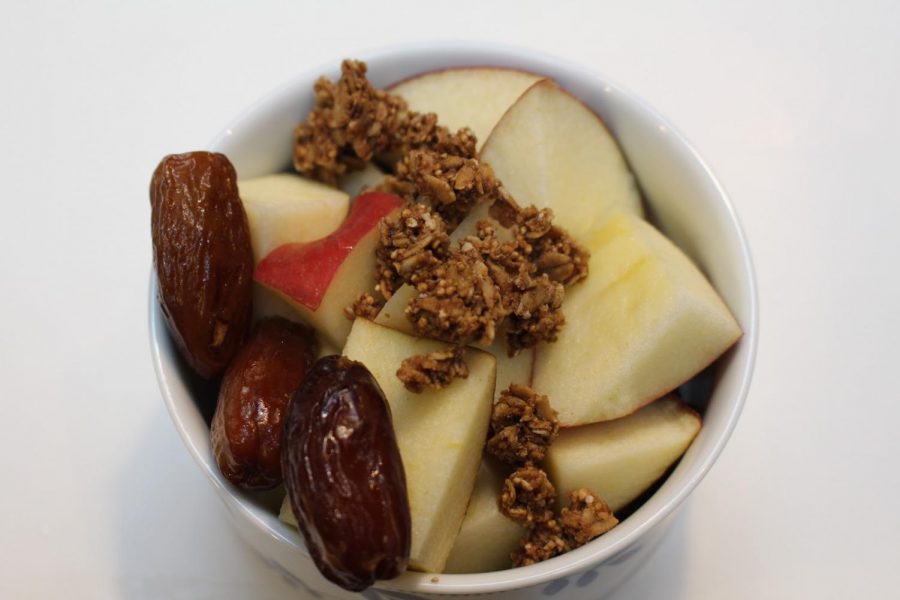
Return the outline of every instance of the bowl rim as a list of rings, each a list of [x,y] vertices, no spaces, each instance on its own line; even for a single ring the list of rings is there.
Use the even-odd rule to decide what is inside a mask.
[[[501,63],[528,63],[526,67],[512,67],[542,73],[542,66],[567,72],[580,79],[599,84],[633,104],[662,126],[712,184],[719,202],[723,207],[740,255],[741,277],[747,290],[747,321],[741,323],[743,335],[737,344],[746,348],[744,361],[740,366],[738,391],[721,429],[710,444],[707,452],[691,467],[692,472],[661,506],[630,527],[621,536],[609,536],[612,541],[604,543],[606,536],[554,559],[526,567],[476,574],[433,574],[408,571],[395,580],[377,582],[377,588],[405,592],[443,594],[468,594],[507,591],[543,584],[605,561],[625,550],[674,512],[702,481],[720,455],[735,428],[749,393],[758,346],[758,291],[751,251],[736,211],[726,191],[707,163],[679,129],[639,96],[592,68],[554,55],[521,47],[485,42],[401,43],[353,53],[366,62],[389,60],[408,54],[432,57],[451,55],[483,56],[481,63],[461,61],[458,66],[472,65],[497,66]],[[208,453],[208,446],[201,448],[191,436],[181,415],[164,364],[158,331],[165,328],[157,300],[157,279],[151,265],[148,301],[148,319],[151,355],[160,391],[170,416],[185,446],[224,501],[231,500],[241,515],[252,523],[265,535],[308,554],[298,533],[296,541],[270,525],[238,490],[218,476]],[[216,148],[236,129],[270,101],[287,93],[303,81],[313,81],[317,74],[334,70],[334,61],[302,71],[250,104],[234,118],[213,139],[207,147]]]

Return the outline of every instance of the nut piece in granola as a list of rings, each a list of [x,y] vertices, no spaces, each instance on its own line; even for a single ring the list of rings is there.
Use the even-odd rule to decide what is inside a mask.
[[[464,359],[464,350],[463,346],[455,345],[445,350],[412,356],[404,360],[397,372],[397,376],[403,383],[406,389],[415,393],[420,393],[427,388],[440,389],[449,385],[454,378],[467,378],[469,373],[468,367]]]
[[[543,470],[532,465],[528,465],[518,469],[508,476],[500,496],[498,506],[501,513],[518,524],[530,529],[554,519],[553,507],[556,500],[556,492],[554,487]]]
[[[563,532],[566,537],[572,540],[574,547],[583,545],[602,534],[610,530],[618,524],[618,520],[613,514],[606,502],[587,488],[583,487],[570,493],[570,505],[561,510],[560,517]]]
[[[524,464],[528,462],[540,462],[544,459],[547,449],[558,434],[559,424],[555,410],[550,405],[548,397],[537,393],[527,386],[512,383],[507,390],[503,391],[493,407],[491,419],[491,436],[488,440],[486,448],[488,452],[503,462],[514,465]]]

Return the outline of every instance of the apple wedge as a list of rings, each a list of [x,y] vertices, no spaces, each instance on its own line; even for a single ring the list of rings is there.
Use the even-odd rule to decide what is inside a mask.
[[[716,359],[739,339],[742,331],[727,307],[700,271],[683,252],[648,223],[634,216],[622,214],[613,218],[585,241],[591,253],[589,278],[567,290],[563,308],[568,322],[555,343],[542,345],[537,349],[532,380],[535,389],[549,396],[563,427],[613,419],[624,416],[681,385]]]
[[[508,108],[519,98],[523,92],[543,77],[530,73],[511,69],[487,67],[463,67],[430,72],[403,81],[389,88],[392,93],[402,96],[412,110],[419,112],[432,112],[438,115],[439,123],[453,131],[468,126],[477,136],[479,148]]]
[[[519,542],[526,532],[525,528],[502,515],[498,508],[498,498],[503,487],[505,478],[512,469],[486,456],[479,469],[475,484],[460,531],[446,564],[445,573],[472,573],[494,571],[511,568],[510,554],[518,547]]]
[[[562,430],[551,446],[544,464],[551,481],[557,489],[559,502],[567,502],[569,493],[582,486],[587,487],[604,499],[613,511],[618,511],[637,498],[660,478],[685,452],[701,428],[701,417],[671,394],[626,417],[612,421]]]
[[[311,241],[327,236],[337,229],[347,215],[349,207],[349,196],[344,192],[294,174],[282,173],[238,181],[239,193],[248,219],[255,264],[274,249],[284,244]]]
[[[385,174],[376,166],[370,161],[361,171],[353,171],[341,177],[339,184],[339,189],[348,194],[350,198],[355,198],[364,192],[376,187],[384,180]]]
[[[431,572],[442,572],[462,522],[480,463],[487,432],[495,383],[495,360],[490,354],[474,349],[467,349],[465,359],[469,367],[469,377],[452,382],[447,388],[415,394],[407,391],[395,374],[402,361],[411,356],[443,349],[447,344],[413,337],[381,326],[362,318],[356,318],[344,349],[345,355],[366,365],[381,387],[390,405],[395,433],[405,469],[412,521],[411,568]]]
[[[530,87],[510,108],[494,128],[481,151],[481,159],[490,164],[498,178],[519,204],[553,208],[556,224],[566,228],[578,241],[583,241],[589,232],[601,225],[616,210],[642,216],[641,200],[634,178],[616,142],[599,117],[577,99],[551,81],[543,80]]]
[[[403,202],[397,195],[369,191],[356,199],[347,218],[335,232],[324,238],[311,242],[282,245],[271,252],[257,265],[254,275],[255,281],[288,302],[305,322],[312,326],[327,343],[334,347],[341,348],[350,330],[351,322],[343,312],[361,293],[374,291],[375,247],[378,235],[378,221],[400,207]]]

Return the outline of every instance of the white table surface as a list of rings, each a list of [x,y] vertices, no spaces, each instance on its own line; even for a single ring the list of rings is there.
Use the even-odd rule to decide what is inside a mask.
[[[230,530],[222,506],[178,439],[160,400],[148,352],[146,287],[150,261],[148,180],[162,155],[202,147],[241,109],[300,70],[377,45],[438,39],[489,40],[542,49],[591,66],[641,95],[676,123],[707,159],[728,189],[751,242],[759,280],[762,328],[754,383],[740,424],[720,460],[690,500],[659,552],[615,598],[900,598],[900,392],[897,387],[900,352],[900,195],[896,184],[900,161],[900,10],[896,2],[753,2],[673,7],[665,2],[611,2],[588,7],[557,0],[542,7],[519,2],[391,3],[307,3],[158,2],[154,3],[35,2],[5,7],[0,27],[3,102],[0,112],[0,277],[0,347],[2,487],[0,491],[0,598],[297,598]]]

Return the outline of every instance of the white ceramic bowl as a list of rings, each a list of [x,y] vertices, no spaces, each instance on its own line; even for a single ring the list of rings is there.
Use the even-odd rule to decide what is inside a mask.
[[[483,65],[512,67],[548,75],[601,115],[623,148],[657,224],[703,268],[744,329],[743,339],[720,361],[701,432],[674,471],[654,495],[615,529],[584,547],[543,563],[519,569],[473,575],[435,575],[409,572],[395,580],[382,583],[362,594],[367,598],[407,598],[427,596],[488,594],[519,599],[556,596],[569,599],[596,599],[620,584],[655,548],[671,516],[712,466],[735,426],[750,384],[757,339],[757,298],[750,252],[735,213],[720,184],[688,142],[648,105],[591,70],[528,51],[480,45],[428,45],[388,49],[358,56],[368,62],[372,82],[381,87],[422,72],[454,66]],[[226,505],[239,532],[266,562],[313,598],[359,598],[326,582],[317,572],[297,531],[281,523],[264,503],[232,487],[219,473],[211,451],[208,430],[195,399],[202,389],[180,364],[156,302],[155,277],[150,278],[150,331],[152,354],[164,400],[183,441]],[[227,154],[243,178],[284,170],[290,163],[293,126],[304,118],[311,106],[313,81],[321,74],[338,77],[340,56],[329,65],[309,71],[250,107],[216,138],[209,149]]]

